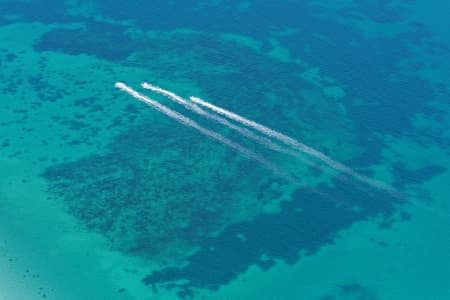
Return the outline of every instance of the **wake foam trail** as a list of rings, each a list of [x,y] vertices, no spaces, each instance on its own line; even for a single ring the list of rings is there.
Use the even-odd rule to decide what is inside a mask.
[[[300,155],[296,152],[289,149],[281,146],[264,137],[256,135],[255,133],[251,131],[246,128],[241,127],[229,122],[228,120],[217,115],[209,113],[197,105],[188,101],[187,100],[172,92],[153,85],[145,82],[140,85],[145,89],[147,89],[163,95],[177,103],[182,105],[186,108],[210,120],[212,120],[229,128],[248,138],[253,140],[262,145],[272,150],[280,153],[289,155],[301,160],[306,163],[316,168],[321,168],[313,162]]]
[[[394,194],[398,193],[394,188],[382,182],[374,180],[355,171],[341,163],[332,159],[323,153],[308,146],[282,133],[272,129],[220,107],[196,97],[192,96],[191,95],[190,100],[195,103],[211,110],[228,118],[258,131],[298,150],[302,152],[310,155],[322,161],[334,169],[347,174],[371,186],[382,189]]]
[[[127,93],[138,100],[145,103],[151,107],[176,121],[188,127],[195,129],[204,135],[221,143],[256,161],[274,173],[292,181],[296,181],[291,176],[280,170],[271,162],[263,158],[257,154],[241,145],[230,140],[220,134],[203,127],[191,119],[161,104],[160,103],[141,94],[131,88],[124,83],[120,82],[116,82],[115,87]]]

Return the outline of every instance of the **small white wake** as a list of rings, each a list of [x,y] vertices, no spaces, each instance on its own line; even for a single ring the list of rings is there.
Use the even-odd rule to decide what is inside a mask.
[[[127,93],[138,100],[145,103],[151,107],[176,121],[188,127],[195,129],[204,135],[221,143],[258,162],[266,168],[278,175],[280,175],[292,181],[296,181],[291,176],[279,170],[277,166],[250,150],[239,144],[234,142],[218,133],[215,132],[201,126],[193,120],[167,107],[152,99],[141,94],[125,84],[121,82],[116,82],[115,87]]]
[[[192,102],[207,108],[217,113],[246,126],[252,128],[285,144],[290,146],[295,149],[312,156],[322,161],[334,169],[349,175],[371,186],[396,194],[398,193],[394,188],[382,182],[374,180],[355,171],[341,163],[332,159],[323,153],[308,146],[282,133],[251,120],[201,99],[197,97],[191,96],[190,99]]]

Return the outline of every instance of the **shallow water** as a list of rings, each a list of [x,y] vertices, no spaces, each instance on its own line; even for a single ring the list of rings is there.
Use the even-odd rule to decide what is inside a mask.
[[[140,1],[23,1],[1,0],[0,11],[0,299],[310,299],[314,300],[345,299],[449,299],[450,257],[450,150],[450,36],[446,11],[450,11],[448,0],[430,4],[424,1],[336,1],[330,5],[317,1]],[[193,104],[188,97],[195,96],[242,117],[236,118]],[[162,94],[140,87],[144,81],[176,94],[189,105],[180,105]],[[152,101],[141,101],[113,86],[120,81]],[[294,147],[290,140],[312,148]],[[209,118],[195,112],[207,111]]]

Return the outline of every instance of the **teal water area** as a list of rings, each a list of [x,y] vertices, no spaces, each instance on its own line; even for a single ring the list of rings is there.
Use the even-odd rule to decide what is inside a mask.
[[[447,13],[450,9],[449,1],[337,1],[325,4],[321,1],[112,1],[0,0],[0,299],[138,300],[157,299],[262,299],[351,300],[450,299],[450,187],[450,81],[450,38]],[[198,97],[284,135],[280,136],[200,106],[193,107],[188,97]],[[180,105],[162,94],[140,87],[145,80],[180,96],[188,105]],[[149,106],[114,85],[122,81],[134,90],[160,104]],[[208,113],[208,119],[196,112],[199,108]],[[314,150],[302,152],[302,144]]]

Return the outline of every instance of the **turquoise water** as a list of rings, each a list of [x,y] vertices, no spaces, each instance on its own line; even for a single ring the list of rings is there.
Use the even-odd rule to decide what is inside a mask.
[[[333,300],[450,299],[450,187],[450,79],[449,1],[337,1],[325,4],[320,1],[149,1],[68,0],[22,1],[0,0],[0,299],[146,299],[290,299]],[[241,117],[191,102],[192,95]],[[180,96],[168,95],[140,87],[144,81]],[[122,91],[114,85],[119,81],[131,90]]]

